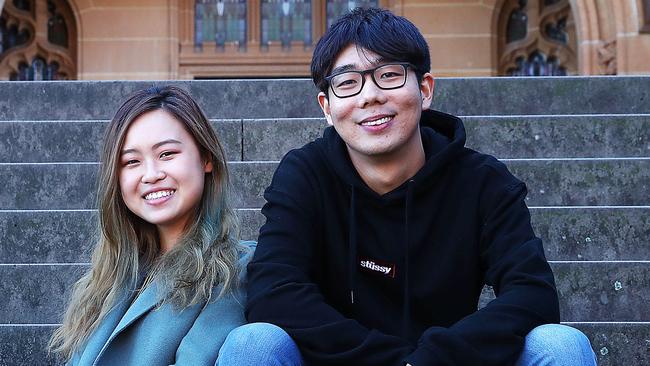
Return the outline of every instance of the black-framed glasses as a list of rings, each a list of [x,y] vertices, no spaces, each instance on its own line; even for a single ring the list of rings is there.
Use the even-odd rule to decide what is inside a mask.
[[[365,75],[370,74],[372,79],[376,86],[383,90],[387,90],[400,88],[405,85],[407,78],[407,69],[414,66],[409,63],[389,63],[378,66],[374,68],[360,71],[345,71],[331,75],[325,78],[328,82],[333,93],[339,98],[345,98],[354,96],[360,93],[365,83]]]

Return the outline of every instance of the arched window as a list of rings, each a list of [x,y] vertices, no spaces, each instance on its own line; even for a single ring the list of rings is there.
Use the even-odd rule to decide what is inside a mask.
[[[74,19],[69,5],[63,0],[7,0],[0,16],[0,80],[51,80],[72,79],[76,78],[76,31]]]
[[[577,44],[575,26],[569,0],[507,0],[502,7],[499,20],[498,59],[499,64],[498,69],[500,75],[517,76],[557,76],[572,75],[577,73]]]
[[[179,30],[180,45],[179,64],[179,78],[202,78],[242,76],[308,76],[311,53],[314,43],[337,18],[356,7],[375,7],[388,4],[386,0],[356,0],[179,0],[180,11]]]

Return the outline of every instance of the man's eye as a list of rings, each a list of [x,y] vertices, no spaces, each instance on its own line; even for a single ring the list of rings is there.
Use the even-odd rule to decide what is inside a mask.
[[[401,73],[390,71],[391,72],[386,72],[382,73],[380,77],[383,79],[387,79],[401,77],[402,75]]]
[[[338,81],[336,85],[337,88],[341,88],[352,87],[357,84],[357,80],[353,79],[346,79],[344,80]]]

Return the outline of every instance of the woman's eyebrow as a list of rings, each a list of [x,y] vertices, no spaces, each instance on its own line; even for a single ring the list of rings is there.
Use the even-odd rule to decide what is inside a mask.
[[[182,142],[179,141],[174,139],[167,139],[157,143],[152,146],[152,150],[154,150],[160,147],[161,146],[168,144],[181,144],[182,146]],[[121,151],[121,155],[125,155],[125,154],[137,152],[138,150],[134,148],[129,148],[131,149],[126,149]]]

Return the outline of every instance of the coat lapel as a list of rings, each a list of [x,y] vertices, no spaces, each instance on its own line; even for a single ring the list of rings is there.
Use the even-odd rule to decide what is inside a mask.
[[[135,300],[126,311],[126,313],[118,312],[116,315],[123,314],[121,319],[100,351],[96,358],[95,363],[100,359],[102,355],[116,337],[130,325],[139,318],[146,314],[158,304],[157,287],[154,282],[142,291],[140,295]],[[128,303],[128,298],[126,300]]]
[[[159,301],[157,291],[157,286],[154,282],[142,291],[140,295],[135,300],[128,309],[116,327],[109,341],[136,320],[145,314],[157,305]]]

